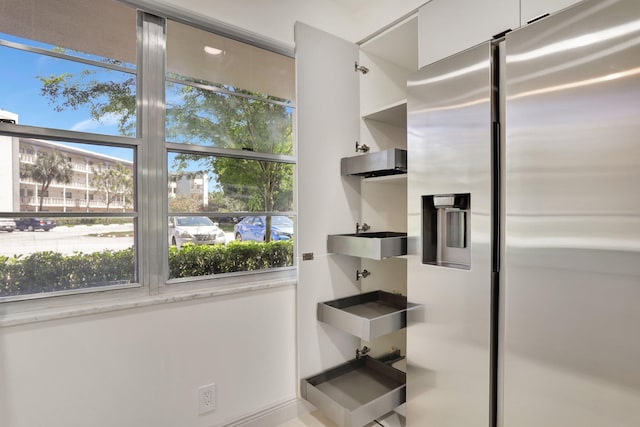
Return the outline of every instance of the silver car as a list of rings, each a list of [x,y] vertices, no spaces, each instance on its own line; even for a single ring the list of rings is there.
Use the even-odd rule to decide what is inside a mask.
[[[12,232],[16,229],[16,224],[14,220],[7,218],[0,218],[0,229],[1,231]]]
[[[223,230],[219,228],[217,223],[212,222],[208,217],[202,216],[175,216],[169,218],[169,228],[168,230],[169,244],[180,248],[186,244],[222,244],[226,243],[226,236]]]

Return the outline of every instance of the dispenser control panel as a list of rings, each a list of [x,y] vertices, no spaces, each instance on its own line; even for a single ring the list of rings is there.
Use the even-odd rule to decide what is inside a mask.
[[[422,196],[422,263],[427,264],[470,270],[470,216],[471,200],[470,193],[460,193],[458,194],[432,195]]]

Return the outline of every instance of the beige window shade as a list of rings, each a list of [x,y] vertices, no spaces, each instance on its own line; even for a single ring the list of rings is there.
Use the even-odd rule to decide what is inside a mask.
[[[172,21],[168,21],[167,38],[167,72],[209,82],[222,84],[273,96],[287,100],[295,101],[294,78],[295,67],[294,59],[227,38]],[[217,55],[209,54],[203,49],[208,46],[223,51]]]
[[[136,57],[136,10],[110,0],[1,0],[0,5],[0,32],[73,50],[134,64]]]

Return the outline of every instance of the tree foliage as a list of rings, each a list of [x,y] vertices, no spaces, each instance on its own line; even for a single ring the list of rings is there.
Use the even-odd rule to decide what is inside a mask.
[[[42,85],[41,93],[53,106],[54,110],[59,112],[68,109],[75,110],[88,107],[91,118],[99,122],[107,118],[117,118],[119,132],[123,135],[133,136],[135,132],[136,112],[135,85],[136,81],[135,77],[127,77],[117,76],[111,72],[114,79],[109,81],[103,81],[96,77],[97,71],[88,69],[78,74],[65,73],[58,75],[51,75],[47,77],[38,77]]]
[[[166,114],[167,118],[167,140],[208,146],[273,154],[292,155],[292,108],[281,102],[265,102],[275,100],[265,95],[233,87],[219,86],[220,90],[209,90],[187,85],[171,83],[167,88]],[[180,171],[201,170],[212,171],[219,189],[227,196],[240,202],[247,211],[282,211],[291,209],[293,201],[293,166],[285,163],[180,153],[176,156],[173,167]],[[134,127],[135,117],[135,78],[108,81],[95,79],[95,72],[88,70],[78,75],[64,74],[40,79],[42,83],[41,93],[54,105],[56,110],[73,109],[88,105],[92,118],[99,121],[110,115],[118,116],[120,132],[128,135]],[[266,241],[270,240],[270,224],[268,224]]]
[[[195,212],[202,211],[203,209],[202,199],[196,195],[188,194],[177,194],[177,195],[169,197],[169,212]]]
[[[223,148],[287,155],[292,153],[292,119],[290,107],[281,104],[262,101],[254,98],[256,93],[229,87],[226,92],[216,92],[188,86],[179,86],[177,91],[180,95],[179,102],[168,107],[167,116],[169,122],[168,138],[176,141],[210,145]],[[179,154],[173,165],[179,169],[194,167],[203,167],[214,171],[219,185],[224,194],[243,203],[246,210],[253,211],[291,210],[293,195],[293,169],[290,164],[264,161],[186,154]],[[271,218],[267,217],[265,241],[270,241]]]
[[[92,167],[92,172],[91,183],[102,196],[105,203],[107,212],[112,202],[118,199],[122,201],[124,208],[130,206],[133,192],[133,178],[130,170],[120,163],[115,163],[107,167],[100,166],[98,167]]]
[[[36,160],[34,164],[27,164],[21,163],[21,169],[20,174],[22,178],[31,179],[40,185],[39,194],[39,207],[38,211],[42,211],[44,198],[47,191],[51,183],[55,182],[67,184],[71,182],[73,174],[71,163],[58,150],[54,150],[49,152],[42,151],[37,153]]]
[[[252,98],[260,94],[240,89],[226,88],[228,92],[218,92],[180,85],[174,88],[178,101],[167,106],[168,129],[168,140],[264,153],[283,154],[287,155],[292,154],[292,119],[291,108],[278,103],[267,102]],[[272,210],[276,208],[284,210],[291,208],[292,179],[292,166],[284,163],[182,154],[176,158],[175,167],[184,169],[196,164],[202,167],[213,169],[218,178],[218,182],[226,194],[244,201],[248,204],[249,210]]]

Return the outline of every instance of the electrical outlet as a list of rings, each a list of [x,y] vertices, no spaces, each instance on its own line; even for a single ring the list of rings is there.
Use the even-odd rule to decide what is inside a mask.
[[[208,384],[210,385],[205,385],[198,388],[199,404],[199,414],[204,414],[216,410],[216,384]]]

